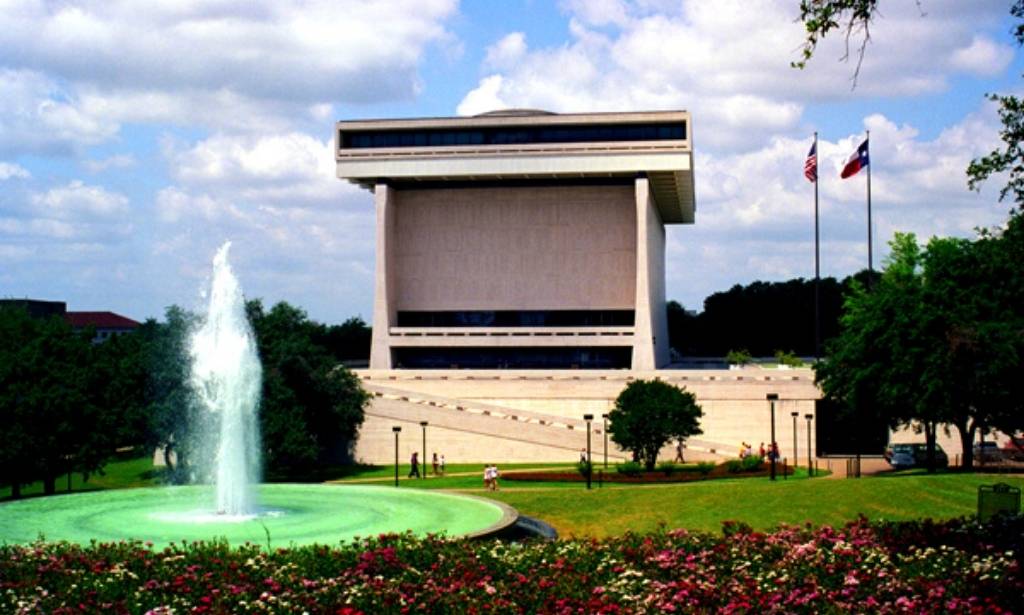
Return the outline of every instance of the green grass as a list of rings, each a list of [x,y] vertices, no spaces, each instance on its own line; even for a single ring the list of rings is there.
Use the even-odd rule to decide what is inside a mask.
[[[663,523],[667,527],[717,532],[725,520],[743,521],[756,529],[768,529],[782,523],[793,524],[840,525],[862,514],[872,519],[902,520],[920,518],[946,519],[976,513],[978,485],[1005,482],[1024,489],[1024,476],[947,474],[832,480],[827,479],[772,481],[764,478],[710,481],[661,486],[608,486],[588,492],[578,485],[576,490],[549,488],[507,488],[487,496],[510,504],[524,514],[541,518],[556,528],[562,536],[609,536],[631,531],[641,532],[653,530]]]
[[[73,492],[89,490],[97,490],[156,486],[161,483],[160,477],[161,471],[152,465],[152,456],[148,456],[113,461],[107,464],[103,470],[103,474],[94,474],[85,482],[80,474],[71,474],[71,488]],[[22,496],[42,495],[43,491],[43,482],[36,482],[22,487]],[[67,492],[67,474],[59,477],[56,482],[57,494]],[[0,500],[9,498],[11,489],[3,486],[0,490]]]
[[[438,488],[436,484],[427,485],[426,483],[434,483],[448,485],[462,485],[471,486],[482,485],[482,476],[485,463],[478,463],[447,464],[445,475],[440,477],[434,475],[431,465],[427,465],[429,476],[421,487]],[[395,469],[395,465],[351,465],[343,472],[338,472],[330,482],[384,482],[393,481]],[[563,463],[498,463],[501,472],[519,469],[575,469],[575,465]],[[409,464],[399,464],[399,477],[401,481],[406,480],[411,467]],[[408,479],[414,483],[417,479]],[[456,476],[462,474],[471,476]]]
[[[766,478],[735,478],[660,485],[635,485],[609,484],[587,491],[583,483],[545,483],[500,480],[501,491],[487,492],[482,487],[482,463],[448,465],[448,476],[407,480],[408,465],[400,466],[400,489],[445,489],[488,497],[508,503],[527,515],[537,517],[553,525],[562,536],[605,536],[654,530],[663,525],[717,533],[725,520],[742,521],[757,529],[768,529],[782,523],[793,524],[840,525],[863,514],[872,519],[900,520],[926,517],[944,519],[976,513],[977,486],[1005,482],[1024,490],[1024,476],[910,472],[843,480],[809,479],[801,472],[795,477],[773,483]],[[73,491],[151,486],[159,484],[159,472],[152,467],[150,456],[109,463],[103,476],[95,475],[85,484],[78,475],[73,476]],[[346,469],[340,483],[389,483],[394,475],[394,466],[357,466]],[[572,464],[498,464],[503,471],[529,468],[576,469]],[[42,488],[38,483],[22,489],[25,495],[41,494]],[[58,493],[64,492],[66,485],[64,477],[58,483]],[[1,489],[0,500],[9,497],[9,489]]]

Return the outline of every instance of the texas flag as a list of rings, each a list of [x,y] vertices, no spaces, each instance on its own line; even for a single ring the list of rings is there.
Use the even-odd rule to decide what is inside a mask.
[[[869,149],[868,140],[866,139],[849,158],[841,172],[841,178],[845,179],[851,177],[856,174],[862,169],[869,165]]]

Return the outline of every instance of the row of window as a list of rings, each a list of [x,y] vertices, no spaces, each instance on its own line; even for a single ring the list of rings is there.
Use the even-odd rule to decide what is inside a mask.
[[[397,316],[397,326],[402,327],[581,327],[585,326],[606,327],[628,327],[634,325],[635,317],[633,310],[501,310],[497,311],[398,311]]]
[[[393,348],[396,367],[415,369],[626,369],[631,365],[632,351],[631,347],[549,348],[500,347],[496,348],[455,348]]]
[[[686,126],[684,121],[670,124],[621,124],[537,127],[489,127],[446,129],[409,129],[354,131],[340,131],[339,142],[342,149],[485,145],[581,143],[590,142],[680,140],[686,139]]]

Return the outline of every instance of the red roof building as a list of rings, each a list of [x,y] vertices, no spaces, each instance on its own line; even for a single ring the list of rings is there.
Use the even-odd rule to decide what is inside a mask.
[[[103,342],[113,336],[133,331],[140,326],[138,322],[115,313],[107,311],[93,312],[65,312],[64,318],[74,329],[78,330],[92,326],[96,332],[93,343]]]

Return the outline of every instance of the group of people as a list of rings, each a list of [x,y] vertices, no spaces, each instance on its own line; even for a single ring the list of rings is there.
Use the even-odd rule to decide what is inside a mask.
[[[497,466],[493,464],[489,464],[484,467],[483,481],[484,480],[484,488],[491,491],[495,491],[499,490],[498,483],[499,472]]]
[[[768,461],[777,461],[780,459],[779,450],[777,442],[773,442],[767,449],[765,443],[761,442],[757,453],[759,457]],[[739,455],[741,459],[748,457],[753,456],[754,452],[752,446],[744,441],[740,444]]]
[[[445,457],[442,453],[439,457],[438,452],[434,452],[432,456],[432,462],[433,472],[435,476],[444,475],[445,471]],[[408,477],[421,478],[420,467],[418,452],[413,451],[410,461],[411,468]],[[426,469],[424,461],[423,476],[426,477]]]

